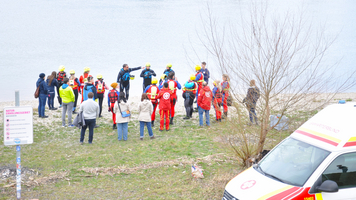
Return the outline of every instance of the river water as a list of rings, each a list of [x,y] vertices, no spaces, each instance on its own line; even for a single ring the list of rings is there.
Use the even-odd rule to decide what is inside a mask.
[[[34,100],[35,83],[38,78],[39,73],[43,72],[47,75],[53,71],[57,71],[60,65],[64,65],[67,73],[73,68],[79,77],[85,67],[90,67],[92,75],[102,74],[106,83],[116,82],[117,75],[123,64],[127,63],[131,67],[144,66],[146,62],[150,62],[153,70],[159,75],[163,72],[167,63],[172,63],[180,82],[184,82],[193,72],[193,66],[203,61],[208,62],[207,66],[216,77],[220,77],[219,71],[215,70],[216,64],[214,59],[201,45],[198,37],[202,29],[201,17],[205,18],[208,4],[212,12],[219,17],[217,23],[224,24],[232,16],[247,8],[247,4],[251,0],[216,0],[212,1],[200,0],[64,0],[60,1],[40,0],[18,0],[14,1],[2,1],[0,8],[0,71],[3,84],[0,101],[14,101],[14,90],[20,90],[20,100]],[[338,66],[340,71],[346,72],[355,69],[356,57],[356,28],[354,24],[356,20],[356,0],[328,0],[290,1],[272,0],[270,6],[275,9],[286,10],[304,4],[307,12],[318,23],[325,23],[330,34],[338,34],[338,39],[330,49],[331,61],[340,61]],[[135,71],[136,80],[132,81],[130,95],[139,95],[142,91],[142,79],[138,77],[141,71]],[[351,92],[356,92],[354,87]]]

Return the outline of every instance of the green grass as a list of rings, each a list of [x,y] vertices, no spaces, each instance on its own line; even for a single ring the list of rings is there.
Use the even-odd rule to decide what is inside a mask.
[[[88,145],[88,131],[87,131],[84,145],[79,145],[80,129],[61,128],[60,111],[56,111],[50,126],[46,126],[39,120],[34,126],[34,143],[30,145],[22,145],[21,158],[22,167],[34,169],[40,173],[35,180],[53,175],[60,172],[68,171],[67,177],[36,186],[30,186],[22,185],[22,199],[149,199],[221,199],[226,183],[241,171],[238,161],[234,159],[234,155],[229,147],[214,140],[230,130],[225,129],[224,122],[220,124],[214,124],[209,128],[198,128],[198,119],[188,120],[182,120],[183,116],[175,116],[175,125],[171,126],[171,131],[158,132],[158,114],[154,129],[155,139],[150,141],[146,128],[144,141],[139,140],[139,124],[136,119],[129,123],[129,130],[128,141],[117,141],[117,131],[112,129],[110,117],[105,117],[98,120],[99,128],[95,129],[93,144]],[[16,153],[15,146],[6,146],[0,144],[0,166],[15,165],[16,161]],[[113,168],[124,167],[136,170],[110,175],[88,173],[82,170],[83,167],[90,168]],[[15,188],[3,188],[7,183],[0,182],[0,199],[15,199]],[[196,179],[191,177],[191,166],[194,162],[204,169],[204,179]],[[154,165],[163,161],[172,162],[172,164],[160,166],[145,168],[146,165]],[[210,155],[216,155],[215,159],[202,159]],[[0,140],[3,141],[3,135],[1,135]],[[9,180],[11,184],[16,180]]]

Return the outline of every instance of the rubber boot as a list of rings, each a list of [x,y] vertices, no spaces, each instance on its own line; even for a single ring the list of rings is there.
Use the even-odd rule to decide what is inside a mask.
[[[154,127],[154,121],[155,120],[151,121],[151,126]]]
[[[117,129],[117,125],[115,124],[113,124],[113,130],[116,129]]]
[[[173,122],[174,117],[171,117],[170,120],[170,125],[171,125],[175,124]]]

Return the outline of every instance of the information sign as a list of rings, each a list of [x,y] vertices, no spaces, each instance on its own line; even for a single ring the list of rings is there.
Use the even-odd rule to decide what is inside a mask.
[[[5,107],[3,112],[4,116],[4,145],[11,145],[32,144],[33,142],[33,110],[31,106],[23,106],[19,107]]]

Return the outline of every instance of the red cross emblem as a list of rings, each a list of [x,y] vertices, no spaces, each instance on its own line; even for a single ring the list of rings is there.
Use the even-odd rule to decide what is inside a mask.
[[[256,184],[256,181],[254,180],[250,180],[245,182],[239,187],[243,190],[244,190],[248,189],[252,187]]]

